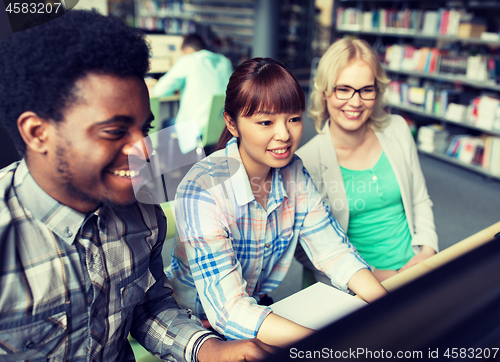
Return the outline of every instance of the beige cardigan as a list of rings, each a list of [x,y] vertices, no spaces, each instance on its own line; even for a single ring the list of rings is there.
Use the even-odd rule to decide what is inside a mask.
[[[375,132],[380,144],[388,159],[396,176],[400,189],[404,208],[410,231],[412,235],[412,245],[415,253],[419,252],[421,245],[428,245],[438,252],[438,240],[435,228],[431,201],[428,194],[424,177],[422,173],[414,140],[405,120],[400,116],[391,114],[388,126],[381,132]],[[347,232],[349,221],[349,209],[343,180],[335,149],[330,135],[328,121],[323,129],[323,133],[314,137],[297,151],[298,156],[302,159],[324,201],[330,208],[332,214]]]

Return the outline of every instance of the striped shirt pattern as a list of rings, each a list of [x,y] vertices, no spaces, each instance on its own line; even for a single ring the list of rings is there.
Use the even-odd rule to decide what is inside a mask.
[[[194,165],[179,186],[176,197],[176,218],[177,228],[171,265],[166,272],[174,287],[176,299],[181,306],[192,309],[200,318],[208,318],[213,328],[229,339],[253,338],[271,309],[257,304],[255,298],[276,288],[284,278],[289,268],[298,242],[302,244],[305,251],[316,267],[325,272],[331,279],[334,286],[346,291],[349,279],[359,270],[368,267],[324,204],[301,160],[295,155],[286,167],[273,170],[266,210],[256,201],[238,150],[237,140],[233,137],[226,147]]]
[[[127,339],[129,332],[155,355],[167,360],[196,361],[199,347],[205,339],[215,336],[201,327],[197,318],[191,318],[189,311],[180,309],[173,298],[170,284],[163,271],[161,251],[166,231],[166,222],[159,207],[137,203],[118,211],[108,206],[101,206],[95,213],[83,214],[57,202],[40,188],[29,173],[26,164],[24,160],[0,170],[0,361],[133,361],[134,357]]]

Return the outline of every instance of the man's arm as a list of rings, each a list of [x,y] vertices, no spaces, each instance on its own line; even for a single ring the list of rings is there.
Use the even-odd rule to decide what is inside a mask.
[[[152,250],[149,266],[149,271],[156,281],[146,292],[142,303],[134,309],[131,333],[133,337],[154,355],[164,359],[173,356],[178,360],[207,362],[214,361],[258,361],[277,350],[255,339],[228,342],[217,339],[216,335],[204,328],[198,318],[191,315],[190,311],[180,309],[172,295],[173,291],[170,283],[163,271],[163,262],[161,252],[166,233],[166,221],[160,207],[155,207],[159,223],[158,241]]]
[[[175,92],[183,88],[185,84],[186,76],[185,70],[188,64],[182,64],[186,62],[185,57],[181,57],[158,81],[154,86],[152,92],[152,96],[157,97],[161,97],[171,95]]]

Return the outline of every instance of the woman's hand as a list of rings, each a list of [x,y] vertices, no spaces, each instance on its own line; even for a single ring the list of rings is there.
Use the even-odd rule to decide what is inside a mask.
[[[434,249],[431,247],[426,245],[422,245],[424,246],[421,246],[421,251],[416,254],[400,269],[399,268],[399,272],[403,271],[415,265],[428,258],[436,253]]]
[[[224,341],[214,338],[212,338],[205,341],[198,352],[198,362],[250,362],[263,360],[271,354],[279,352],[279,348],[266,344],[255,338],[246,340]]]

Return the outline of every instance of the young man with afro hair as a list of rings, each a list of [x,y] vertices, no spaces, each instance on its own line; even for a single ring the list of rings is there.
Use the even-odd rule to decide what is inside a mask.
[[[227,342],[205,329],[189,311],[180,309],[173,298],[170,284],[164,273],[161,252],[166,233],[166,221],[159,205],[141,203],[136,200],[131,179],[138,176],[132,165],[144,160],[144,154],[132,146],[147,136],[153,117],[150,109],[148,92],[143,79],[149,67],[149,49],[141,32],[123,24],[118,20],[92,12],[72,10],[60,17],[42,25],[10,35],[0,43],[0,120],[15,143],[22,159],[0,170],[0,354],[5,361],[133,361],[134,357],[127,339],[129,333],[152,353],[165,360],[208,361],[224,361],[255,360],[264,358],[273,349],[257,340]]]

